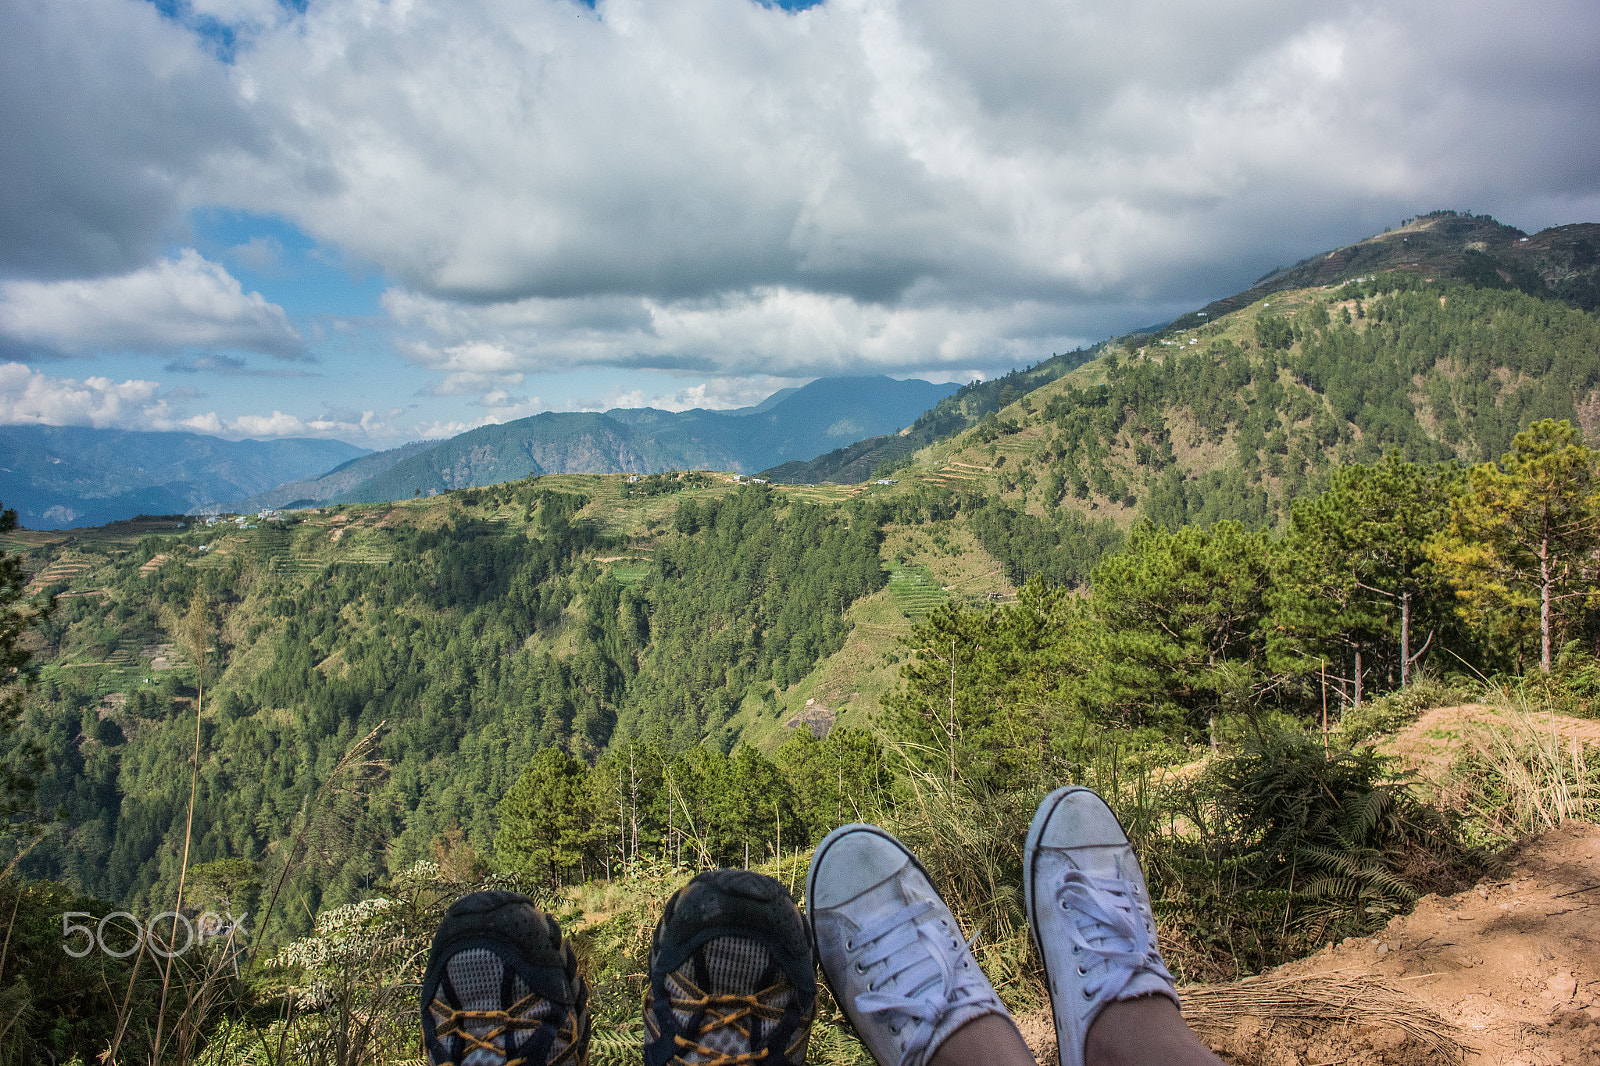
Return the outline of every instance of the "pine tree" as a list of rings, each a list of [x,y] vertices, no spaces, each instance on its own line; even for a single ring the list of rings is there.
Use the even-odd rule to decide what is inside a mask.
[[[582,860],[592,824],[585,786],[586,767],[565,751],[554,747],[540,750],[498,806],[499,824],[495,839],[496,854],[501,863],[510,869],[531,872],[546,871],[552,888],[560,885],[560,871],[576,866]]]
[[[1447,531],[1430,542],[1430,554],[1455,587],[1467,617],[1481,625],[1500,618],[1526,631],[1528,616],[1536,606],[1540,667],[1545,674],[1552,670],[1552,646],[1559,631],[1572,622],[1578,608],[1593,598],[1600,534],[1600,484],[1596,472],[1597,453],[1583,444],[1571,423],[1546,419],[1536,422],[1514,437],[1513,450],[1502,457],[1499,464],[1485,463],[1470,469],[1465,489],[1453,502]]]
[[[1088,628],[1090,666],[1078,693],[1085,715],[1122,726],[1185,726],[1195,730],[1213,722],[1219,711],[1251,707],[1263,680],[1264,651],[1261,633],[1269,571],[1267,534],[1246,532],[1238,523],[1223,521],[1207,530],[1191,526],[1170,532],[1147,521],[1135,526],[1126,548],[1095,568],[1090,610],[1096,625]]]
[[[1444,525],[1449,503],[1443,478],[1392,454],[1375,466],[1350,465],[1337,471],[1322,496],[1295,503],[1287,534],[1276,551],[1273,583],[1269,598],[1272,611],[1269,643],[1276,663],[1289,671],[1315,669],[1326,658],[1341,661],[1365,648],[1373,666],[1379,653],[1397,666],[1401,686],[1408,684],[1412,668],[1433,641],[1443,607],[1443,583],[1425,549],[1425,542]],[[1429,628],[1419,647],[1414,637],[1420,623]]]

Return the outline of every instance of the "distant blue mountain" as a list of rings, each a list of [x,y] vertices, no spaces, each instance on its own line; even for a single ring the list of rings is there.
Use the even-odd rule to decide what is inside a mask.
[[[378,502],[484,485],[542,473],[649,473],[675,469],[709,469],[753,473],[790,460],[811,458],[868,437],[895,432],[958,389],[956,385],[875,376],[823,378],[799,388],[783,390],[755,406],[730,411],[617,409],[602,413],[546,413],[504,424],[480,427],[405,458],[337,498],[353,502]],[[363,462],[379,463],[381,454]]]
[[[17,510],[21,526],[38,529],[92,526],[144,514],[180,513],[263,491],[278,484],[326,471],[331,467],[367,454],[367,450],[340,441],[301,439],[231,441],[192,433],[148,432],[26,425],[0,427],[0,505]]]

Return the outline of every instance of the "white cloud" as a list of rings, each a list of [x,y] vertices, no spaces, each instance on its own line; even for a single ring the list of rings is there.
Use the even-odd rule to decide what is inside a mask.
[[[479,307],[392,289],[383,304],[396,323],[412,335],[400,348],[410,360],[445,375],[431,391],[444,396],[521,385],[526,374],[605,364],[747,377],[800,378],[851,372],[921,372],[944,376],[970,368],[1026,364],[1049,352],[1070,350],[1087,338],[1066,333],[1068,323],[1059,309],[1038,301],[997,302],[992,306],[958,306],[931,301],[924,305],[875,303],[785,288],[762,288],[712,299],[667,302],[635,297],[564,300],[531,299]]]
[[[186,207],[217,206],[278,215],[349,259],[378,265],[393,282],[384,304],[402,330],[402,354],[437,373],[434,394],[473,396],[494,411],[523,409],[529,374],[598,364],[738,377],[871,370],[944,374],[1018,364],[1227,295],[1266,270],[1438,206],[1489,210],[1524,228],[1587,219],[1600,203],[1600,9],[1590,0],[1431,0],[1379,6],[1363,0],[1248,0],[1216,5],[1163,0],[830,0],[797,15],[747,0],[601,0],[593,12],[565,0],[322,0],[293,15],[265,0],[195,0],[184,10],[243,28],[232,66],[142,0],[0,1],[0,118],[15,135],[1,141],[0,271],[27,278],[159,272],[152,250]],[[167,331],[137,316],[114,318],[92,340],[58,316],[34,331],[75,351],[100,343],[167,344]],[[287,355],[299,341],[260,308],[252,347]],[[266,263],[271,248],[244,246],[232,254]]]
[[[84,425],[99,428],[178,428],[165,403],[157,397],[160,385],[154,381],[129,380],[118,383],[103,377],[91,377],[82,381],[52,378],[19,363],[0,364],[0,424]]]
[[[677,412],[694,409],[725,410],[751,406],[759,403],[780,390],[805,384],[806,378],[783,378],[760,374],[754,377],[720,378],[666,392],[640,388],[613,391],[598,407],[603,409],[618,408],[653,408]]]
[[[743,0],[606,0],[582,19],[565,0],[348,0],[314,5],[296,25],[266,34],[240,61],[234,80],[257,122],[278,132],[280,150],[267,159],[241,152],[209,173],[228,199],[289,214],[315,234],[383,265],[419,292],[471,300],[635,294],[665,302],[773,287],[891,302],[918,288],[944,298],[1039,297],[1060,301],[1185,282],[1217,261],[1312,227],[1354,233],[1433,203],[1516,203],[1539,191],[1591,195],[1598,185],[1596,88],[1584,74],[1600,33],[1592,4],[1555,0],[1520,8],[1509,56],[1504,3],[1371,5],[1264,0],[1221,7],[1140,0],[1110,10],[1089,0],[1004,0],[980,7],[964,0],[834,0],[796,15]]]
[[[163,260],[129,274],[90,280],[0,282],[0,334],[14,343],[69,355],[80,355],[102,350],[138,350],[168,353],[198,347],[246,348],[285,358],[304,356],[304,343],[282,308],[254,292],[249,293],[220,265],[207,261],[192,249],[183,249],[176,259]]]
[[[282,244],[277,238],[270,236],[257,236],[244,243],[230,248],[227,253],[233,260],[258,273],[281,273],[285,251]]]
[[[103,377],[89,377],[82,380],[52,377],[17,362],[0,364],[0,425],[30,424],[149,431],[188,431],[237,439],[245,437],[321,437],[387,446],[402,439],[418,439],[425,427],[402,427],[394,421],[401,412],[333,411],[321,417],[304,418],[275,410],[269,414],[222,417],[215,412],[185,413],[179,401],[192,395],[183,390],[163,390],[159,382],[133,379],[119,382]]]

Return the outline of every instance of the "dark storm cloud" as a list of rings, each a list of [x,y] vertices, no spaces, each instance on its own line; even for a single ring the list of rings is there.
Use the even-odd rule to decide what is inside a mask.
[[[0,0],[0,174],[0,276],[46,279],[103,275],[133,270],[151,260],[179,217],[184,185],[208,153],[250,143],[253,135],[223,70],[184,30],[165,21],[149,4],[92,0]]]

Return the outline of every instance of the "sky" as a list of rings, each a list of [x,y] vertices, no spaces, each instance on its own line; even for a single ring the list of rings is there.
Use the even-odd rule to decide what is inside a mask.
[[[0,1],[0,422],[194,431],[231,437],[325,436],[376,449],[548,411],[741,406],[821,375],[878,373],[947,382],[985,377],[1171,317],[1242,289],[1266,272],[1441,207],[1489,214],[1527,231],[1600,218],[1600,7],[1591,0],[1362,0],[789,0],[48,0]]]

